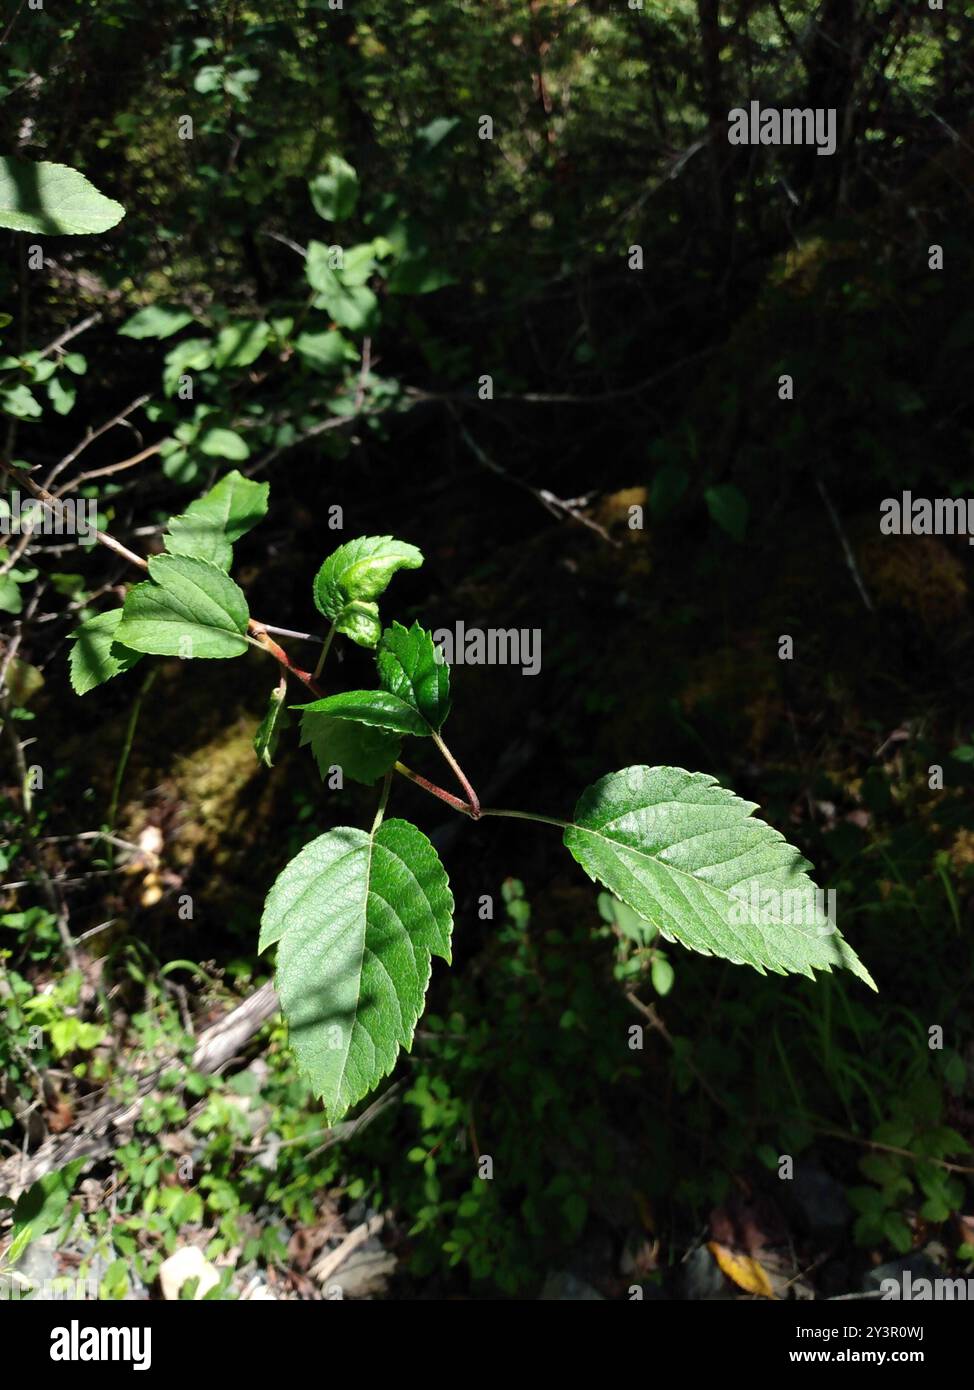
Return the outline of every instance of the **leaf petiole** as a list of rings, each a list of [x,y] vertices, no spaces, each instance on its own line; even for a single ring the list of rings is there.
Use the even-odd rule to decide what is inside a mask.
[[[392,779],[392,768],[385,774],[379,803],[373,823],[371,832],[373,836],[382,824],[390,792]]]
[[[462,813],[473,817],[473,807],[468,803],[446,791],[398,761],[394,765],[394,769],[406,778]]]
[[[316,681],[321,673],[336,631],[336,623],[333,621],[324,640],[321,652],[313,673],[313,677]]]
[[[500,808],[480,808],[480,816],[497,816],[528,820],[551,825],[561,829],[567,829],[571,823],[558,819],[532,813]]]
[[[480,816],[481,810],[478,796],[460,766],[439,734],[433,731],[432,737],[435,744],[457,777],[467,795],[471,808],[472,818],[476,819]]]

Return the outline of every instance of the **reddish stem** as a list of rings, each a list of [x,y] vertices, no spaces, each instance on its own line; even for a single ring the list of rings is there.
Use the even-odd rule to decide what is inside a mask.
[[[324,693],[309,672],[303,670],[294,665],[287,653],[270,636],[264,626],[255,619],[250,619],[248,629],[264,649],[275,658],[284,669],[298,679],[318,698],[322,698]]]
[[[453,795],[410,769],[400,762],[396,762],[394,766],[396,771],[428,792],[449,805],[454,809],[470,816],[476,818],[474,807],[469,803]]]

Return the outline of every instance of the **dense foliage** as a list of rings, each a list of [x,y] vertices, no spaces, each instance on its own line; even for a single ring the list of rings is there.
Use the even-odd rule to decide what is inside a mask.
[[[0,1185],[18,1193],[15,1162],[83,1132],[93,1107],[132,1099],[157,1067],[135,1119],[86,1164],[71,1157],[13,1214],[2,1270],[57,1233],[112,1298],[151,1286],[167,1253],[195,1242],[222,1268],[216,1297],[239,1296],[241,1269],[295,1296],[321,1296],[309,1268],[335,1233],[384,1212],[397,1293],[536,1294],[568,1272],[606,1295],[698,1295],[710,1276],[752,1293],[848,1292],[872,1265],[912,1253],[953,1272],[971,1272],[973,806],[971,553],[961,537],[880,534],[882,499],[970,492],[971,203],[974,19],[959,7],[697,0],[460,3],[62,0],[0,19],[0,444],[10,516],[41,490],[91,523],[86,534],[6,535],[0,557],[2,772],[0,923]],[[394,1035],[377,1028],[375,1063],[336,1067],[326,1016],[302,1019],[309,942],[289,910],[310,871],[325,921],[350,911],[368,940],[371,860],[380,839],[386,876],[421,861],[428,910],[402,929],[420,945]],[[784,889],[807,865],[836,896],[840,929],[788,940],[729,918],[718,879],[746,835],[754,878]],[[838,110],[837,152],[729,144],[727,112],[750,102]],[[275,1014],[214,1074],[194,1054],[194,1038],[268,979],[271,946],[288,1030]],[[541,632],[541,669],[434,660],[432,635],[457,624]],[[425,795],[449,716],[451,745],[484,800],[550,816],[561,830],[449,811]],[[373,826],[377,796],[407,737],[420,762]],[[653,807],[690,805],[706,833],[687,863],[682,809],[669,840]],[[348,866],[337,905],[331,866],[339,850]],[[699,951],[771,969],[765,979]]]

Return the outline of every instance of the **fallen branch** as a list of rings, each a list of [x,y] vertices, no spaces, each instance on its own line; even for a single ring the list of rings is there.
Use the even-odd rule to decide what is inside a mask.
[[[74,1131],[46,1140],[33,1155],[18,1155],[0,1164],[0,1194],[13,1198],[46,1174],[58,1170],[73,1159],[83,1157],[93,1162],[106,1157],[128,1137],[128,1133],[140,1114],[144,1100],[155,1089],[162,1074],[177,1069],[185,1076],[189,1070],[211,1075],[226,1065],[280,1007],[273,985],[266,983],[201,1035],[188,1068],[175,1058],[168,1059],[139,1080],[137,1098],[123,1102],[108,1100],[78,1117]]]

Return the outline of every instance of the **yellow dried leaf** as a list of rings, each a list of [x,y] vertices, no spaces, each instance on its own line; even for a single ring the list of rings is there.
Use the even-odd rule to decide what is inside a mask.
[[[725,1276],[746,1292],[771,1299],[775,1298],[773,1287],[767,1274],[759,1262],[753,1257],[737,1253],[715,1241],[708,1242],[708,1247]]]

